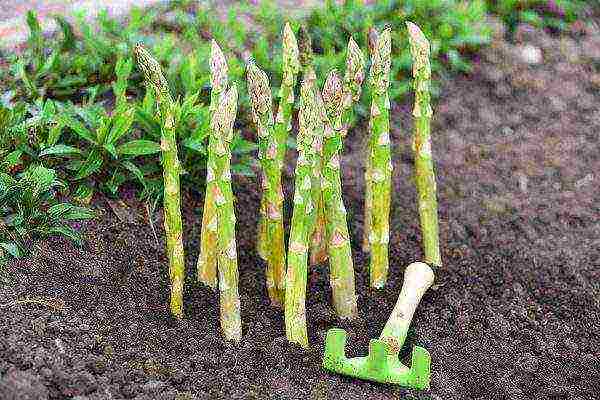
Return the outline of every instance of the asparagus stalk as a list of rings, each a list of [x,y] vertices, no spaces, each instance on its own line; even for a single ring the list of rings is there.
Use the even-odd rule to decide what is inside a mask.
[[[353,114],[353,104],[359,101],[362,89],[362,85],[364,78],[365,58],[361,49],[351,36],[348,42],[346,64],[346,69],[344,78],[343,97],[341,106],[342,108],[342,129],[341,131],[342,137],[346,137]]]
[[[389,111],[390,105],[388,93],[391,58],[391,31],[387,27],[377,38],[373,48],[370,81],[372,92],[371,119],[370,118],[371,132],[369,143],[369,163],[365,177],[371,186],[365,206],[366,213],[370,215],[370,225],[368,236],[371,254],[370,273],[370,285],[375,288],[381,288],[386,284],[388,268],[389,218],[391,190],[391,173],[392,169],[389,127]]]
[[[253,120],[257,127],[259,144],[259,158],[263,171],[263,199],[265,200],[267,216],[263,224],[266,228],[266,239],[269,243],[267,251],[267,267],[266,274],[268,294],[273,304],[283,305],[285,290],[284,284],[285,270],[285,254],[283,220],[282,208],[283,202],[283,197],[281,185],[281,165],[278,161],[278,141],[275,135],[272,108],[272,97],[267,75],[252,61],[247,65],[247,75],[248,89],[252,111]]]
[[[315,153],[313,144],[315,140],[314,133],[317,124],[318,112],[316,102],[316,89],[315,85],[316,77],[313,70],[304,74],[301,85],[300,94],[301,98],[299,114],[299,130],[297,140],[298,158],[295,173],[295,183],[294,204],[288,251],[288,263],[285,299],[285,316],[286,334],[289,341],[297,343],[306,348],[308,347],[308,340],[306,323],[305,300],[306,294],[309,239],[314,227],[315,217],[312,170],[314,166]]]
[[[227,92],[222,95],[219,105],[211,120],[211,125],[215,145],[211,150],[214,156],[215,164],[215,182],[213,195],[217,210],[218,230],[217,234],[218,240],[218,266],[220,297],[220,310],[221,326],[226,340],[232,340],[237,341],[241,340],[241,330],[240,303],[238,289],[238,279],[237,254],[235,236],[235,223],[236,219],[234,210],[230,168],[231,156],[230,144],[233,138],[233,126],[236,116],[238,95],[236,86],[234,83]]]
[[[217,136],[212,131],[209,137],[209,150],[208,154],[205,198],[204,202],[200,244],[200,252],[197,264],[197,279],[203,283],[214,289],[217,285],[217,246],[214,245],[217,243],[217,208],[215,202],[214,195],[216,183],[215,176],[215,165],[216,161],[215,157],[214,148],[217,142]],[[211,74],[211,96],[209,110],[212,116],[215,114],[218,108],[221,95],[227,87],[228,81],[228,70],[225,58],[220,48],[214,40],[212,43],[210,64]]]
[[[279,101],[275,124],[275,135],[277,142],[277,154],[276,158],[280,170],[282,170],[287,147],[287,141],[291,127],[291,122],[294,100],[294,89],[296,85],[297,76],[300,68],[299,59],[299,53],[297,41],[293,31],[289,23],[285,24],[283,32],[282,50],[283,60],[283,79],[278,93]],[[266,225],[264,223],[267,214],[266,201],[264,197],[261,200],[259,226],[258,231],[257,251],[261,257],[266,260],[268,256],[268,250],[270,243],[267,237]],[[285,288],[285,269],[281,275],[276,270],[274,275],[275,287],[280,288]]]
[[[370,250],[370,246],[369,237],[371,232],[372,206],[372,191],[371,178],[372,170],[370,153],[371,149],[370,142],[371,138],[369,136],[368,138],[365,157],[365,193],[364,216],[364,223],[362,247],[364,253],[368,253]],[[379,34],[375,28],[370,28],[368,35],[368,43],[370,54],[373,55],[376,49],[379,36]],[[370,119],[369,124],[369,129],[372,130],[372,122]]]
[[[429,57],[430,53],[430,44],[418,26],[410,22],[407,22],[410,43],[413,60],[413,70],[415,97],[413,113],[415,124],[413,139],[413,148],[415,163],[415,179],[418,195],[418,206],[425,258],[425,262],[438,266],[442,266],[439,244],[438,222],[436,188],[436,181],[432,157],[430,127],[432,115],[432,110],[430,102],[430,90],[431,70]]]
[[[330,72],[326,80],[323,91],[324,106],[319,109],[326,110],[327,118],[324,131],[323,158],[323,174],[322,187],[325,208],[327,236],[329,238],[328,249],[330,268],[330,283],[332,288],[333,302],[338,315],[343,318],[354,318],[357,314],[357,304],[355,290],[355,282],[353,261],[346,217],[346,209],[343,201],[340,168],[340,153],[342,146],[342,137],[343,127],[342,118],[345,108],[342,104],[345,96],[343,83],[335,70]]]
[[[315,148],[315,157],[313,160],[312,183],[313,200],[315,204],[315,224],[313,229],[309,236],[311,238],[310,251],[310,261],[311,265],[319,264],[327,260],[327,244],[325,223],[326,222],[324,202],[320,186],[323,165],[322,164],[322,137],[326,115],[323,110],[316,115],[313,148]],[[299,33],[299,57],[304,77],[310,80],[315,73],[313,65],[313,61],[312,40],[305,26],[301,26]],[[319,93],[315,88],[315,95]]]
[[[176,128],[177,106],[170,95],[167,82],[162,73],[160,65],[141,44],[137,44],[134,50],[138,65],[144,74],[146,83],[154,89],[162,123],[161,132],[161,143],[164,185],[164,223],[167,245],[167,253],[169,260],[169,272],[171,287],[170,307],[172,314],[178,318],[183,318],[183,292],[185,268],[182,235],[182,222],[180,206],[180,166],[177,153]]]

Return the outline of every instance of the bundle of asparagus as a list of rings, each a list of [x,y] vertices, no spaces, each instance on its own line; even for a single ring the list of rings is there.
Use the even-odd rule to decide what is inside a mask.
[[[157,104],[162,123],[161,130],[161,143],[164,185],[164,224],[167,242],[167,253],[169,260],[169,273],[171,285],[171,292],[170,307],[172,314],[178,318],[183,318],[183,289],[185,274],[184,253],[182,235],[182,222],[180,206],[180,166],[177,153],[176,130],[176,122],[178,115],[178,106],[173,100],[169,92],[168,84],[162,73],[160,65],[141,44],[137,44],[134,49],[138,65],[144,74],[147,85],[155,92]]]
[[[372,96],[370,127],[371,133],[369,138],[365,177],[366,186],[365,201],[365,226],[363,240],[363,250],[371,252],[370,273],[370,285],[375,288],[381,288],[386,284],[388,267],[389,217],[391,189],[391,174],[392,170],[390,140],[389,116],[390,102],[388,92],[391,61],[391,32],[388,28],[379,34],[374,28],[370,31],[369,42],[372,58],[370,81]]]
[[[276,305],[282,305],[284,301],[285,287],[285,254],[283,216],[283,196],[281,184],[281,178],[286,149],[286,144],[291,126],[292,109],[294,102],[294,89],[299,68],[298,49],[296,39],[290,25],[286,23],[283,34],[283,78],[279,93],[279,104],[276,120],[273,121],[271,93],[267,75],[252,62],[248,64],[247,70],[248,86],[252,108],[253,119],[257,127],[259,140],[259,158],[261,162],[263,171],[263,195],[261,203],[261,212],[259,224],[258,251],[259,255],[267,261],[266,278],[268,293],[272,303]]]

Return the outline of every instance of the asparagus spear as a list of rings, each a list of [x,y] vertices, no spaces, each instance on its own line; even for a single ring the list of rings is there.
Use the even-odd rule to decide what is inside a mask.
[[[214,193],[216,184],[215,177],[215,155],[213,150],[216,144],[216,137],[212,132],[209,136],[209,150],[207,165],[206,187],[202,223],[200,245],[200,252],[197,264],[197,276],[198,280],[214,289],[217,285],[217,248],[215,244],[217,241],[217,209],[213,193]],[[210,64],[211,74],[211,97],[209,109],[212,116],[217,110],[219,105],[220,97],[227,87],[228,81],[228,70],[225,58],[220,48],[213,39],[212,43]]]
[[[357,304],[356,300],[354,270],[346,216],[346,211],[343,201],[340,168],[340,153],[342,146],[342,134],[344,130],[342,120],[343,113],[345,109],[342,105],[345,96],[343,83],[335,70],[330,72],[326,80],[323,91],[324,107],[319,108],[326,111],[327,119],[325,123],[323,153],[323,177],[322,186],[325,208],[327,236],[329,238],[328,249],[330,268],[330,283],[332,288],[333,302],[339,316],[343,318],[354,318],[357,314]]]
[[[280,170],[282,169],[285,157],[288,136],[291,129],[291,122],[294,100],[294,89],[296,85],[296,81],[300,66],[299,61],[299,52],[296,38],[289,23],[285,24],[283,32],[282,52],[283,58],[283,78],[278,94],[279,102],[275,124],[275,135],[277,142],[277,154],[276,159]],[[257,248],[259,255],[266,260],[268,256],[268,250],[270,242],[267,238],[267,231],[264,223],[267,212],[266,203],[264,196],[261,201]],[[274,277],[275,287],[280,288],[285,288],[285,270],[279,272],[275,270]]]
[[[233,138],[233,125],[235,121],[237,106],[237,88],[234,83],[227,92],[222,95],[218,107],[211,120],[211,126],[214,137],[214,147],[209,150],[213,153],[215,164],[215,184],[213,188],[213,195],[217,210],[218,266],[220,297],[220,310],[221,326],[226,340],[241,341],[241,330],[240,303],[238,289],[238,278],[237,255],[235,237],[235,214],[234,210],[230,168],[231,154],[230,145]]]
[[[266,273],[268,294],[273,304],[282,305],[284,297],[285,255],[283,219],[282,209],[283,199],[281,184],[281,165],[278,161],[278,141],[275,135],[272,108],[272,98],[267,75],[252,60],[247,67],[247,75],[248,89],[252,110],[253,120],[257,127],[259,143],[259,158],[263,171],[263,198],[266,202],[266,218],[263,223],[266,228],[266,239],[269,243],[267,251],[267,268]]]
[[[415,161],[415,178],[418,194],[418,206],[425,258],[425,262],[438,266],[442,266],[439,243],[436,186],[436,182],[431,149],[430,126],[432,115],[432,109],[430,103],[430,89],[431,71],[429,58],[430,54],[430,44],[417,25],[407,22],[410,43],[413,60],[413,70],[415,97],[415,102],[413,112],[415,119],[415,125],[413,139],[413,149]]]
[[[313,199],[315,207],[315,225],[312,232],[308,235],[311,239],[310,252],[310,262],[312,266],[323,262],[327,259],[327,244],[325,223],[326,221],[323,196],[320,188],[320,184],[322,173],[322,137],[326,115],[322,109],[316,117],[315,138],[313,145],[315,149],[315,157],[313,161],[312,185]],[[313,65],[313,61],[312,40],[305,26],[301,26],[299,33],[299,57],[304,77],[310,79],[315,73]],[[315,88],[315,93],[318,93]]]
[[[180,166],[177,153],[176,130],[177,106],[170,95],[167,82],[162,73],[160,65],[141,44],[137,44],[134,50],[138,65],[144,74],[146,83],[154,89],[162,123],[161,132],[161,143],[164,185],[164,224],[167,242],[167,253],[169,260],[169,271],[171,287],[170,310],[178,318],[183,318],[183,291],[185,268],[182,235],[182,222],[180,206]]]
[[[315,153],[313,144],[315,139],[314,132],[317,124],[318,112],[315,100],[316,92],[314,70],[304,74],[301,85],[300,94],[301,98],[299,114],[299,130],[297,140],[298,158],[295,173],[295,183],[294,204],[288,251],[288,263],[285,299],[285,316],[286,334],[289,341],[297,343],[304,347],[308,347],[308,340],[306,323],[305,300],[306,295],[308,252],[310,240],[310,235],[313,230],[315,217],[312,170],[314,166]]]
[[[372,187],[371,176],[372,170],[370,153],[371,149],[370,142],[371,138],[369,136],[368,138],[365,157],[365,193],[364,216],[364,223],[362,247],[363,251],[367,254],[370,250],[370,246],[369,237],[371,232],[372,208]],[[375,53],[379,36],[379,34],[376,29],[371,28],[368,33],[368,45],[371,56]],[[372,130],[372,122],[370,119],[369,124],[369,130]]]
[[[389,219],[391,189],[391,173],[392,169],[389,127],[389,111],[390,105],[388,93],[391,58],[391,30],[387,27],[376,39],[372,54],[372,64],[370,74],[370,81],[372,92],[371,119],[370,118],[371,132],[369,143],[369,162],[365,179],[371,184],[365,207],[366,213],[370,215],[370,225],[368,237],[371,252],[370,275],[370,285],[375,288],[381,288],[386,284],[388,268]]]
[[[341,106],[342,108],[342,129],[341,131],[342,137],[346,137],[352,117],[352,112],[353,104],[357,102],[360,98],[364,77],[365,59],[362,51],[352,37],[348,41],[346,64],[346,69],[344,78],[343,97]]]

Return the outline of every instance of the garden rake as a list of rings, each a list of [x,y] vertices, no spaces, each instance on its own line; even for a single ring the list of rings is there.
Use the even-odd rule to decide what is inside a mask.
[[[347,335],[345,330],[336,328],[330,329],[327,333],[323,363],[325,369],[341,374],[357,378],[384,383],[396,384],[418,389],[425,389],[429,387],[430,377],[430,355],[427,350],[421,347],[415,346],[412,353],[412,364],[410,368],[400,362],[398,354],[405,340],[415,310],[425,292],[432,285],[434,278],[433,270],[426,263],[416,262],[409,265],[405,272],[403,286],[397,302],[379,338],[370,340],[368,357],[347,358],[345,354],[345,347]]]

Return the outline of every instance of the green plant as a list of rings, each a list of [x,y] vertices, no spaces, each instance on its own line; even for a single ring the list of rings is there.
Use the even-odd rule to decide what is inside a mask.
[[[283,219],[283,195],[281,183],[281,169],[282,165],[278,163],[277,157],[279,150],[279,143],[274,131],[274,122],[272,106],[272,97],[268,77],[252,60],[248,65],[247,71],[248,91],[250,95],[254,121],[257,128],[259,143],[259,159],[262,165],[262,177],[263,199],[261,203],[261,217],[265,219],[259,224],[259,233],[263,228],[265,232],[263,237],[258,236],[266,253],[267,266],[266,273],[266,283],[269,296],[273,304],[282,305],[284,300],[285,253]]]
[[[327,260],[326,222],[324,201],[321,186],[323,164],[322,151],[324,128],[324,114],[322,108],[315,117],[312,142],[313,149],[311,179],[311,190],[313,198],[313,202],[315,218],[314,225],[310,228],[313,230],[309,233],[310,249],[310,264],[315,265]],[[315,79],[315,97],[312,101],[318,103],[318,97],[321,98],[316,80],[317,76],[314,68],[313,61],[314,57],[312,45],[312,40],[306,26],[301,26],[299,33],[299,59],[303,75],[303,79],[309,80]],[[320,107],[317,103],[316,108]]]
[[[425,262],[437,266],[442,266],[440,253],[436,190],[436,182],[432,157],[431,140],[431,119],[433,112],[431,107],[430,94],[431,71],[430,66],[430,44],[418,26],[409,22],[407,25],[411,49],[413,56],[413,68],[415,99],[413,114],[415,119],[413,139],[413,148],[415,163],[415,182],[418,194],[418,204]]]
[[[169,272],[171,284],[171,301],[170,306],[172,314],[178,318],[183,318],[183,289],[185,277],[185,263],[182,234],[183,234],[180,204],[180,175],[181,171],[178,157],[176,135],[176,128],[180,109],[170,95],[168,85],[163,75],[159,64],[142,45],[136,45],[135,54],[139,68],[143,71],[148,87],[151,87],[155,94],[159,112],[164,123],[161,127],[161,145],[164,186],[164,224],[167,240],[167,255],[169,259]]]
[[[317,139],[314,134],[318,124],[319,112],[316,101],[316,76],[311,69],[304,71],[300,91],[300,109],[298,115],[299,126],[297,140],[298,157],[295,172],[295,184],[293,204],[293,210],[288,248],[285,302],[285,319],[286,333],[288,340],[308,348],[308,340],[305,309],[307,277],[307,270],[310,236],[314,229],[315,221],[315,206],[312,174],[315,162],[315,150],[314,143]]]
[[[58,143],[64,127],[56,119],[57,109],[56,103],[51,100],[38,99],[31,104],[20,102],[11,108],[0,106],[0,161],[5,172],[36,162],[43,162],[48,165],[48,156],[58,156],[80,152],[77,148]]]
[[[28,99],[46,98],[67,99],[93,88],[100,96],[110,89],[110,83],[114,75],[118,60],[128,54],[134,43],[140,39],[140,30],[151,23],[156,13],[135,9],[131,12],[128,24],[123,27],[121,22],[110,18],[105,11],[99,13],[97,20],[100,29],[94,29],[85,19],[82,13],[76,15],[76,29],[62,16],[54,16],[60,31],[60,36],[49,39],[44,38],[38,19],[34,11],[27,12],[26,20],[29,30],[28,46],[22,54],[10,56],[14,90],[18,96]]]
[[[491,31],[486,22],[486,3],[482,0],[467,1],[461,0],[384,0],[365,5],[362,1],[354,0],[345,1],[341,5],[332,0],[327,0],[324,7],[316,7],[307,19],[307,25],[314,40],[315,56],[315,64],[318,75],[324,76],[325,72],[335,68],[342,70],[344,61],[344,50],[349,36],[353,35],[361,47],[366,47],[368,38],[368,30],[372,27],[380,28],[387,24],[392,30],[392,41],[394,45],[392,49],[391,79],[396,83],[390,90],[390,100],[396,100],[409,91],[410,83],[407,79],[411,64],[406,35],[402,34],[405,21],[411,20],[419,24],[432,43],[432,68],[435,73],[458,72],[470,72],[469,54],[491,41]],[[368,106],[364,102],[361,108],[363,114],[367,114]]]
[[[285,292],[285,250],[283,226],[283,195],[281,191],[281,173],[285,160],[289,132],[292,128],[292,111],[294,104],[294,90],[300,66],[298,59],[298,45],[290,24],[284,26],[282,51],[283,57],[283,79],[278,93],[279,105],[274,123],[272,117],[272,110],[263,115],[264,120],[268,115],[267,124],[273,131],[267,139],[263,141],[263,148],[258,157],[273,165],[268,169],[272,170],[268,191],[272,191],[271,202],[264,194],[261,200],[257,244],[258,253],[264,260],[271,260],[267,269],[267,288],[272,301],[282,304]],[[272,219],[278,222],[269,224],[266,222]],[[249,90],[251,100],[253,97],[251,91]],[[253,81],[250,77],[249,82]]]
[[[93,218],[94,214],[90,209],[76,206],[65,202],[59,203],[55,198],[57,189],[65,189],[66,185],[58,179],[54,170],[37,165],[33,165],[16,177],[0,171],[0,260],[5,259],[7,255],[18,258],[24,256],[30,248],[30,242],[35,239],[53,236],[64,236],[78,244],[82,243],[82,236],[67,223],[71,221],[79,221]]]
[[[370,285],[375,288],[381,288],[385,285],[389,266],[388,255],[389,231],[389,219],[391,192],[391,172],[392,172],[389,118],[390,102],[388,91],[390,80],[391,52],[391,31],[388,27],[379,34],[374,28],[370,33],[371,68],[369,78],[372,97],[370,126],[371,130],[369,138],[365,175],[366,188],[365,193],[365,224],[363,244],[363,250],[366,244],[371,254],[370,271]]]
[[[240,341],[242,336],[240,311],[240,302],[238,290],[238,278],[237,255],[235,236],[235,216],[233,195],[232,191],[230,165],[231,159],[230,144],[233,138],[233,125],[235,120],[237,108],[237,86],[233,83],[228,91],[224,93],[211,123],[213,129],[212,134],[216,137],[214,150],[215,154],[215,203],[217,208],[218,244],[219,248],[218,261],[220,300],[220,308],[221,326],[226,340]]]
[[[231,146],[234,136],[233,126],[236,119],[238,95],[235,83],[228,88],[228,73],[227,62],[223,53],[217,43],[213,41],[210,61],[212,86],[211,105],[212,114],[209,139],[205,201],[201,239],[201,251],[198,262],[198,277],[205,283],[214,286],[216,278],[215,268],[217,268],[219,276],[221,328],[227,340],[240,341],[241,337],[240,303],[238,289],[238,281],[237,254],[235,238],[235,216],[231,183]]]
[[[342,117],[346,107],[342,106],[345,99],[352,98],[352,94],[345,91],[344,86],[335,69],[327,77],[323,91],[322,101],[319,97],[318,104],[325,115],[321,118],[325,121],[323,152],[323,176],[322,187],[325,211],[328,256],[330,267],[330,282],[332,289],[333,302],[338,315],[343,318],[354,318],[357,314],[357,303],[355,289],[354,267],[352,256],[350,239],[346,217],[346,210],[343,199],[340,167],[340,152],[342,148],[342,136],[343,128]],[[359,59],[348,63],[350,65],[360,64]]]
[[[136,156],[156,154],[160,151],[160,145],[154,141],[143,139],[137,139],[129,140],[128,135],[134,120],[134,108],[125,103],[117,108],[109,115],[102,106],[81,107],[69,105],[65,105],[63,112],[58,116],[59,122],[80,138],[77,152],[71,148],[72,153],[71,161],[65,168],[74,171],[73,180],[78,181],[94,177],[100,181],[104,190],[115,196],[120,185],[130,179],[137,179],[142,185],[146,184],[143,173],[133,161]],[[63,147],[53,147],[44,151],[44,155],[61,153],[66,154]]]
[[[216,287],[218,282],[217,275],[218,253],[218,247],[214,245],[218,239],[218,215],[215,194],[218,187],[215,178],[215,168],[217,157],[215,149],[219,139],[218,132],[213,132],[214,128],[211,123],[209,133],[208,157],[206,175],[206,186],[203,210],[202,227],[200,241],[200,252],[197,264],[197,274],[198,280],[212,288]],[[213,41],[210,61],[211,75],[211,90],[210,111],[214,116],[218,109],[221,97],[227,89],[228,81],[228,69],[227,62],[219,46]]]
[[[547,28],[553,31],[558,32],[566,30],[570,24],[576,21],[580,16],[587,2],[583,0],[486,0],[490,12],[499,16],[507,26],[507,30],[509,34],[513,34],[516,28],[519,23],[527,23],[540,28]]]

